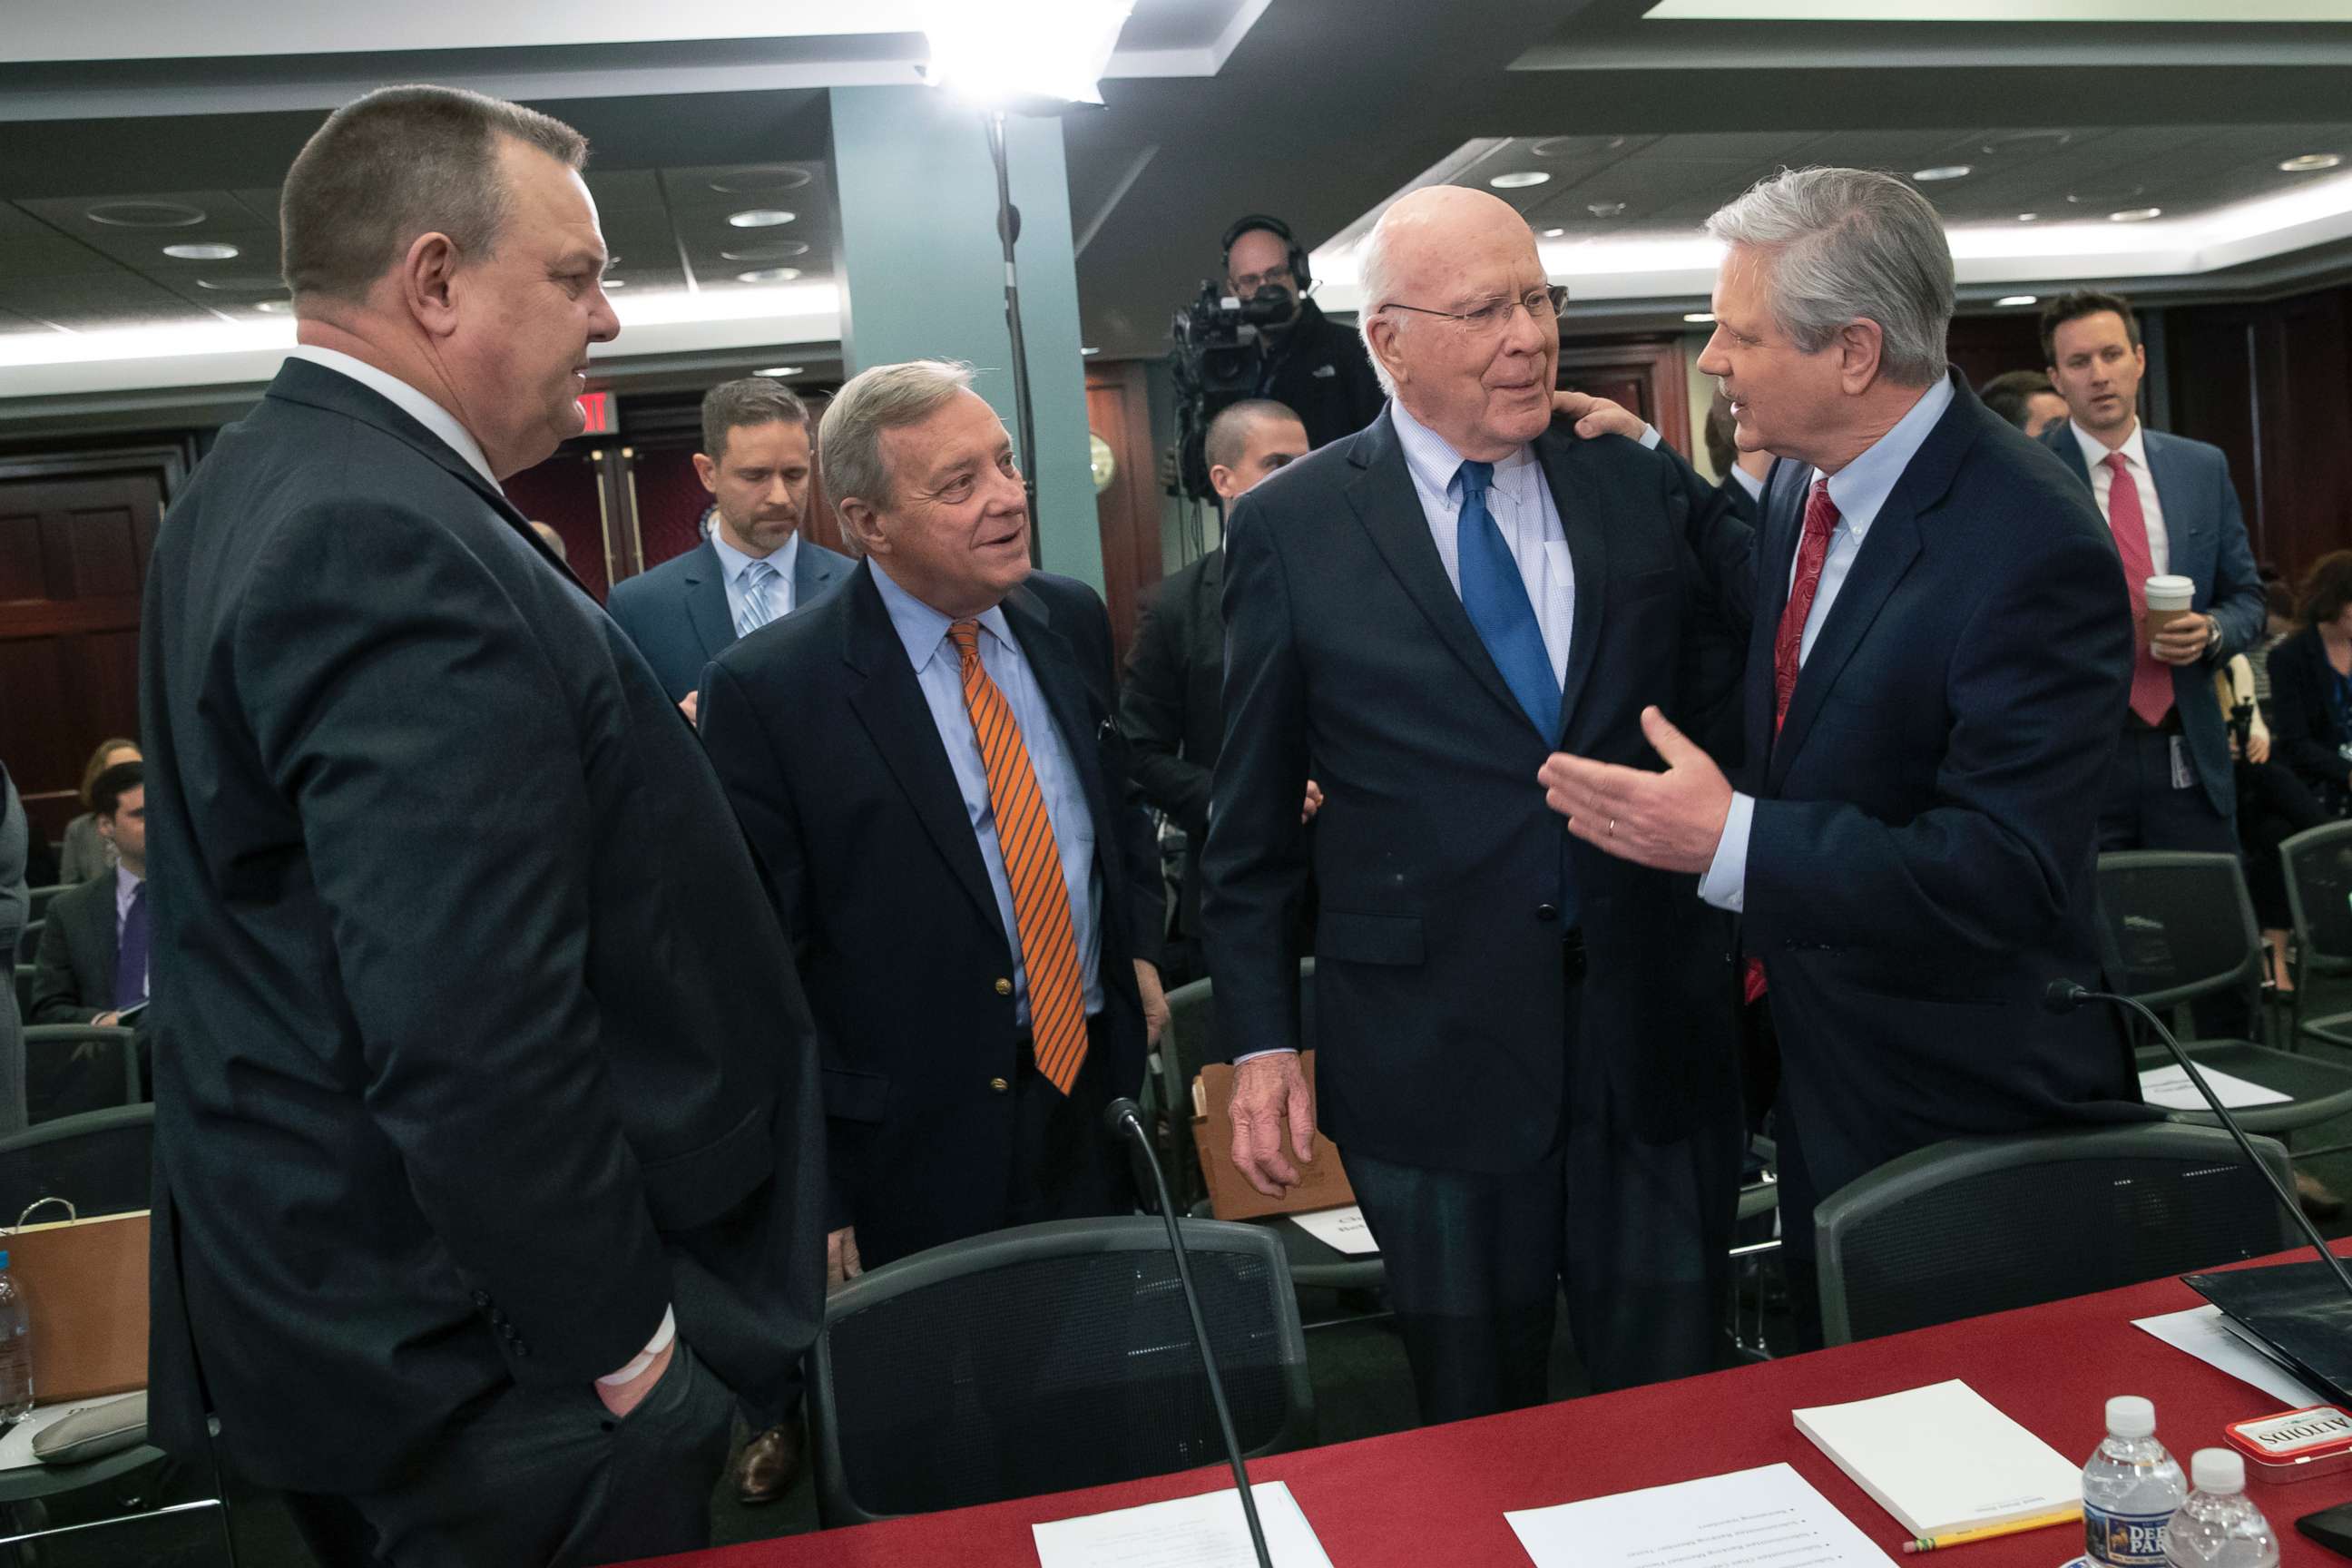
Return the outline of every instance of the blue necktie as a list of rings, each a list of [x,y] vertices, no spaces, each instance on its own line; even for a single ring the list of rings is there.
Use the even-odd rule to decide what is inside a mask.
[[[123,920],[118,950],[114,1000],[117,1010],[138,1005],[147,999],[149,983],[150,921],[145,897],[145,883],[143,879],[135,885]]]
[[[738,637],[746,637],[770,622],[775,615],[770,588],[777,574],[773,564],[764,560],[755,560],[744,569],[741,595],[742,605],[737,626]]]
[[[1494,470],[1491,462],[1465,460],[1457,472],[1464,497],[1457,521],[1457,547],[1461,596],[1471,621],[1515,698],[1548,743],[1555,738],[1562,699],[1561,684],[1544,643],[1536,613],[1520,570],[1486,502]]]

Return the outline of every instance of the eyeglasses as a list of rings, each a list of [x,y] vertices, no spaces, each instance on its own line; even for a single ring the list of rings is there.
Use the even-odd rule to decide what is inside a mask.
[[[1440,317],[1459,323],[1474,335],[1498,335],[1507,328],[1514,309],[1523,309],[1538,325],[1549,321],[1556,323],[1569,300],[1567,287],[1555,285],[1531,290],[1522,297],[1493,299],[1466,311],[1450,311],[1390,301],[1378,308],[1401,310]]]
[[[1294,270],[1285,262],[1269,268],[1264,272],[1236,275],[1232,279],[1236,295],[1245,298],[1253,296],[1261,287],[1271,284],[1290,285],[1295,282]]]

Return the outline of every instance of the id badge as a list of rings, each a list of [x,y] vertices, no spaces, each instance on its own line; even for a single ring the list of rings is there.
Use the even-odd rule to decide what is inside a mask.
[[[2168,738],[2171,785],[2176,791],[2195,787],[2196,779],[2184,736],[2175,735]]]

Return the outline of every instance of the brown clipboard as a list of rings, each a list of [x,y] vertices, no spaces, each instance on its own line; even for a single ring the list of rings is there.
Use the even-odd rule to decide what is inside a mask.
[[[1244,1220],[1272,1215],[1303,1214],[1354,1205],[1356,1200],[1337,1148],[1318,1129],[1311,1143],[1312,1158],[1301,1170],[1302,1181],[1279,1198],[1268,1198],[1259,1193],[1233,1163],[1231,1109],[1234,1068],[1226,1063],[1211,1063],[1195,1078],[1192,1133],[1213,1216],[1222,1220]],[[1301,1053],[1301,1067],[1311,1090],[1316,1081],[1316,1052],[1310,1048]]]

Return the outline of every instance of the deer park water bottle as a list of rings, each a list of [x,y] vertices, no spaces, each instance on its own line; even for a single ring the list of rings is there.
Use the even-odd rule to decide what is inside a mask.
[[[2187,1492],[2181,1468],[2156,1439],[2153,1405],[2147,1398],[2126,1395],[2109,1398],[2105,1410],[2108,1435],[2085,1464],[2083,1483],[2086,1553],[2090,1561],[2105,1568],[2165,1568],[2165,1527]]]

